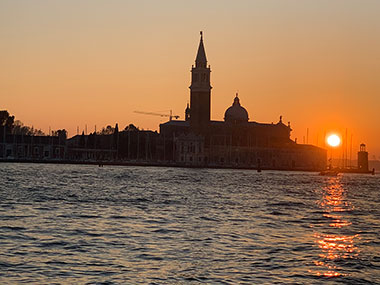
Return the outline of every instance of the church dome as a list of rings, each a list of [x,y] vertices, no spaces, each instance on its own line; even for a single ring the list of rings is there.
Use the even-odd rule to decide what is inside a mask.
[[[236,94],[236,96],[234,99],[233,105],[226,110],[224,118],[225,122],[238,123],[244,122],[248,122],[248,113],[245,108],[240,105],[240,100],[239,102],[238,94]]]

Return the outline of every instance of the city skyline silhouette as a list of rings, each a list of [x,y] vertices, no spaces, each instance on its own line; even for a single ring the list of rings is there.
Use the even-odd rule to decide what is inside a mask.
[[[89,132],[117,122],[123,127],[132,123],[144,129],[158,130],[158,125],[166,120],[153,116],[143,116],[133,111],[157,112],[170,110],[183,118],[188,98],[189,72],[194,56],[199,30],[203,30],[212,72],[211,120],[221,120],[225,109],[231,104],[231,99],[237,91],[250,115],[250,120],[270,123],[282,115],[286,122],[290,121],[293,128],[292,139],[323,146],[325,133],[336,132],[344,137],[346,129],[353,138],[354,151],[363,141],[371,154],[380,157],[379,130],[376,118],[380,87],[375,75],[380,64],[378,54],[380,24],[375,12],[379,4],[370,0],[361,5],[354,1],[307,3],[273,1],[269,4],[258,1],[219,5],[213,2],[205,4],[194,19],[196,4],[179,5],[169,0],[160,7],[153,3],[104,5],[97,1],[90,5],[85,2],[74,7],[70,1],[55,6],[41,1],[18,6],[9,1],[0,3],[4,24],[0,28],[4,35],[4,50],[0,56],[3,63],[0,82],[2,103],[1,108],[7,110],[27,125],[42,129],[46,133],[51,129],[67,129],[70,137],[87,127]],[[183,18],[183,25],[174,25]]]

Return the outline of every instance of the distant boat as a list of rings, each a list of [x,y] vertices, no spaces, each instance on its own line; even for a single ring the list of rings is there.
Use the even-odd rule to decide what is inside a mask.
[[[324,176],[337,176],[339,173],[339,171],[335,170],[324,170],[326,171],[321,171],[319,174],[319,175]]]

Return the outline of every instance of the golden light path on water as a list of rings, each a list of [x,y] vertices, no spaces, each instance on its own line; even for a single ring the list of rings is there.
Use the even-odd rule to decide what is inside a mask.
[[[321,251],[317,259],[313,263],[321,269],[310,273],[312,273],[318,276],[331,277],[336,277],[345,275],[339,272],[341,269],[337,264],[340,260],[354,258],[358,256],[359,250],[355,244],[360,237],[359,234],[352,235],[340,234],[341,230],[351,225],[350,221],[344,218],[344,213],[347,212],[352,211],[354,208],[350,202],[345,199],[347,194],[341,182],[341,176],[336,177],[330,177],[321,193],[322,195],[321,200],[317,201],[318,204],[324,212],[323,217],[327,219],[327,229],[322,232],[314,232],[315,243]]]

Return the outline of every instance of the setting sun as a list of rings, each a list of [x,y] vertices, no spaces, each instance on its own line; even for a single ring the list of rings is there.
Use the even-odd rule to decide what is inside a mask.
[[[334,134],[333,134],[329,136],[328,135],[327,141],[328,145],[332,147],[336,147],[340,145],[341,141],[340,137],[338,135]]]

